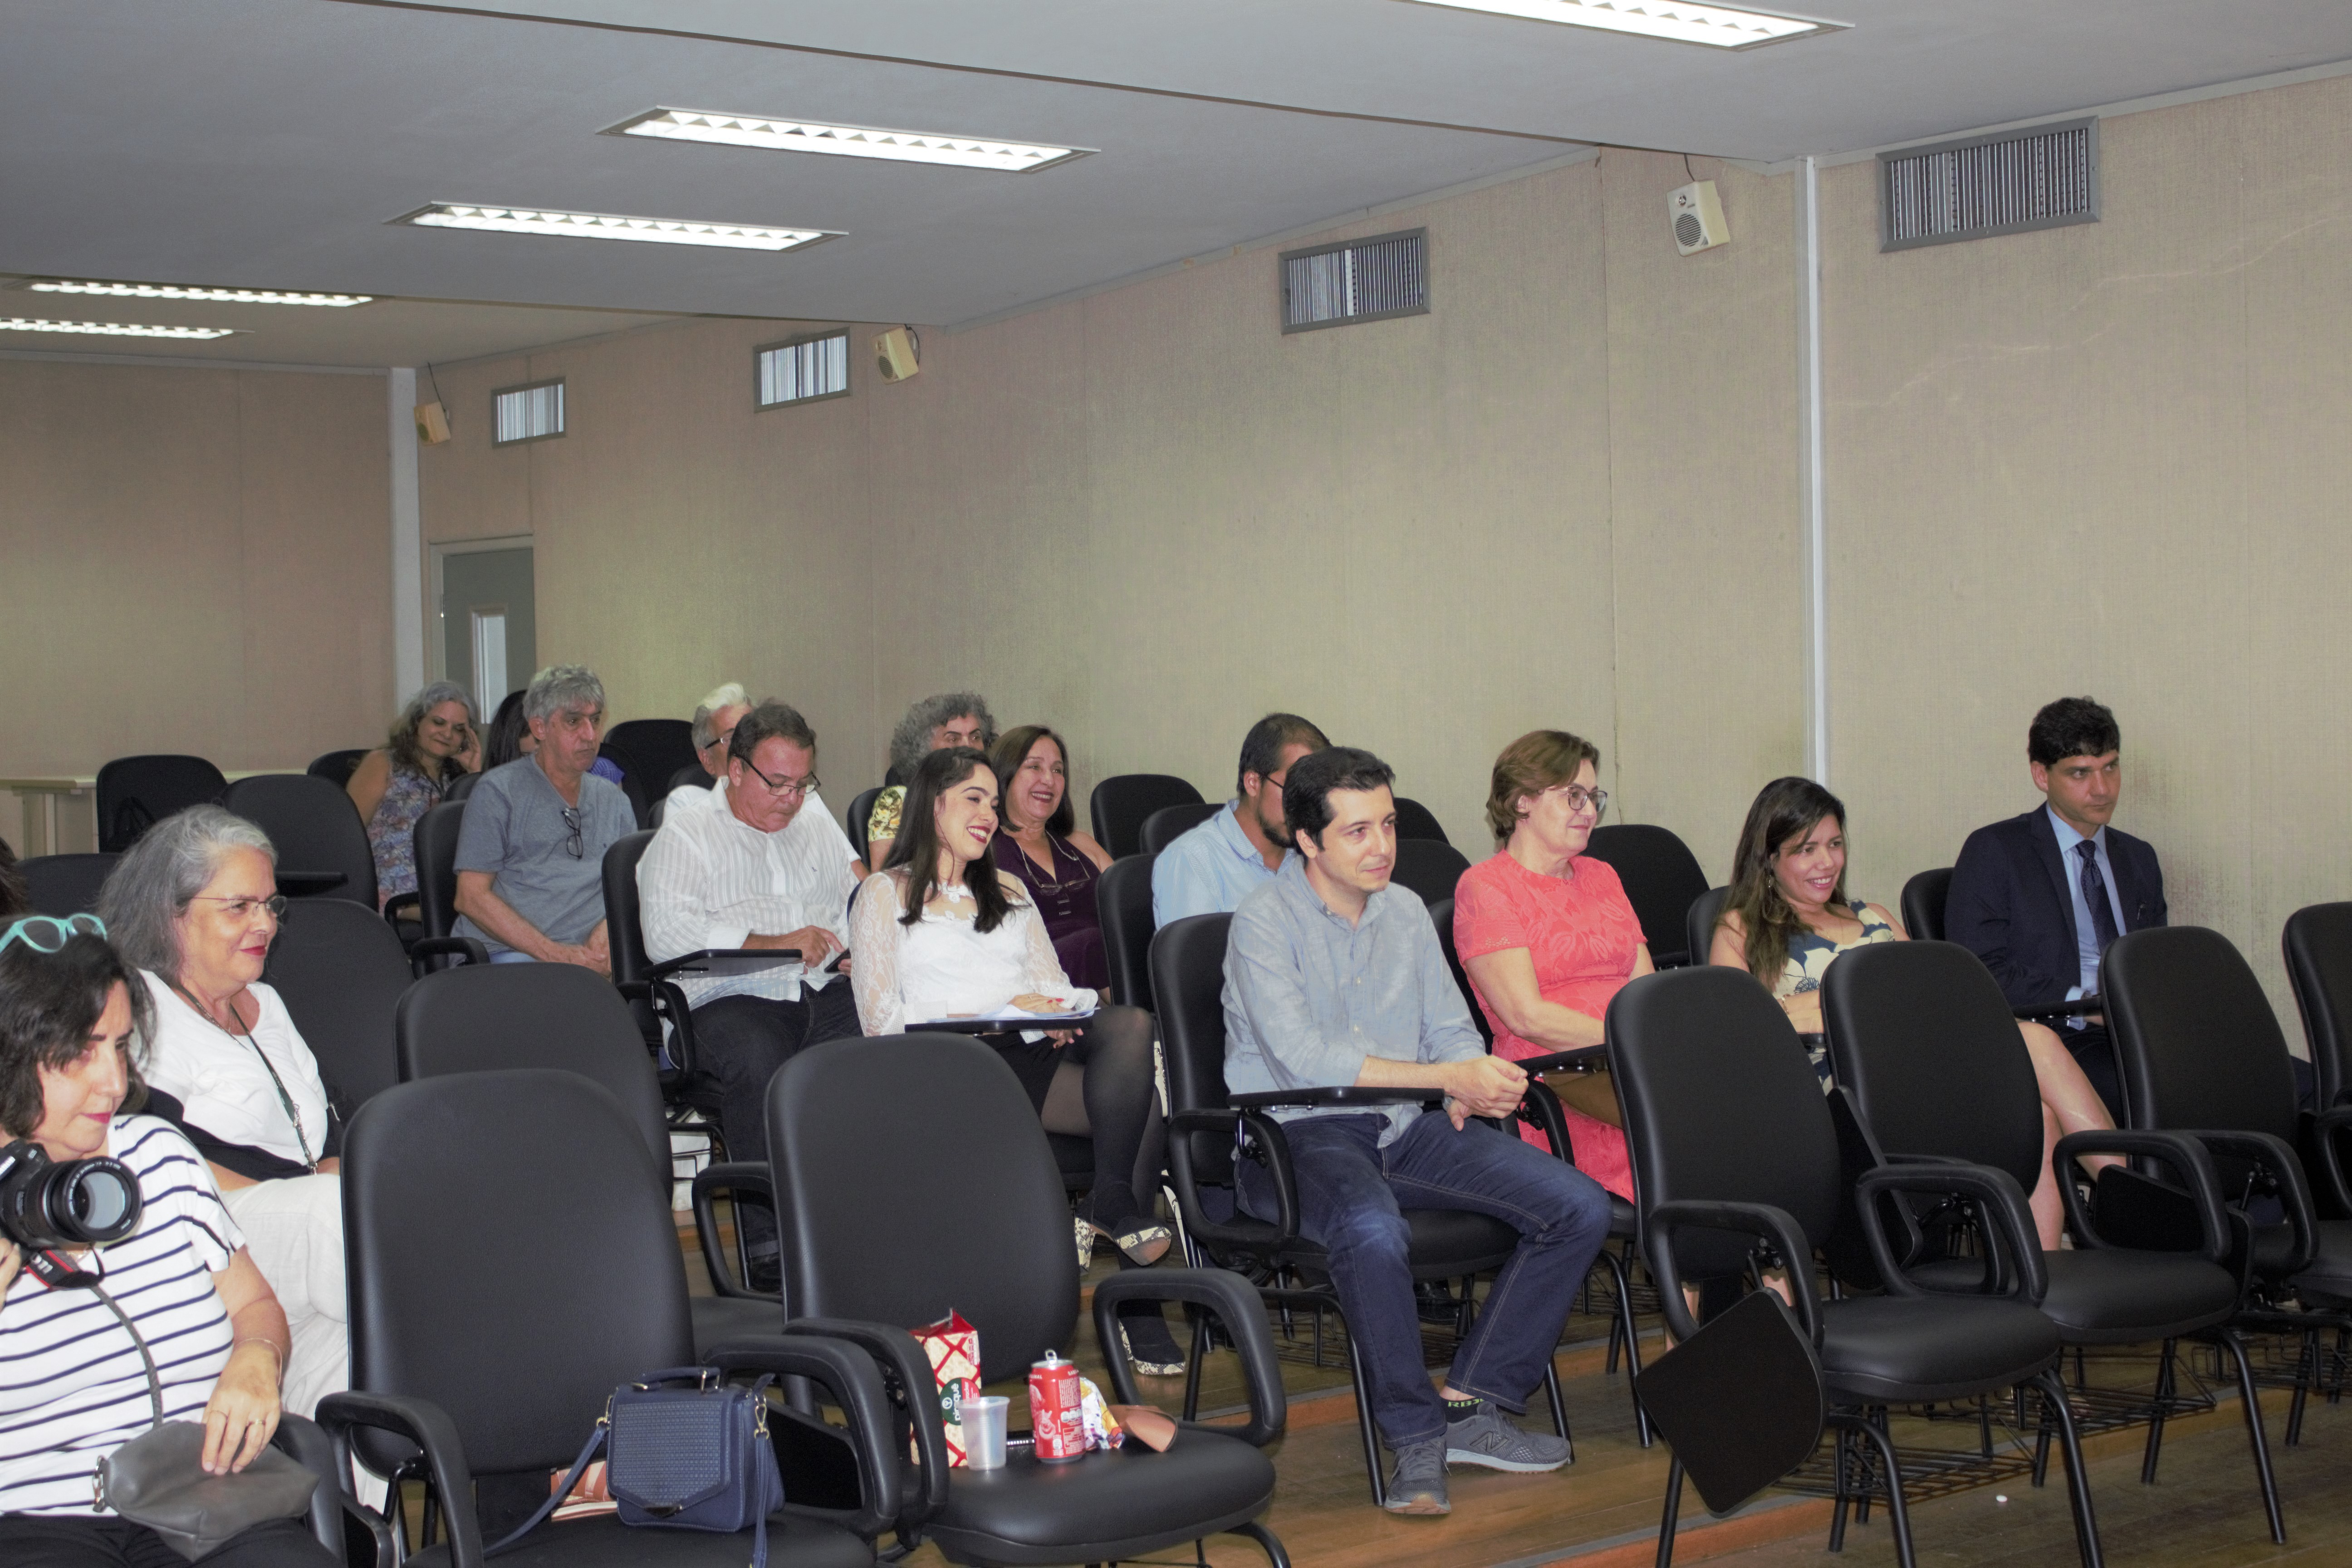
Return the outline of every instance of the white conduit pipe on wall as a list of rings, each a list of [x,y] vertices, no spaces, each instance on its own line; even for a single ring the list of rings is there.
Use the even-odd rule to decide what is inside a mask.
[[[1806,753],[1811,777],[1830,787],[1829,674],[1823,480],[1824,477],[1818,169],[1814,156],[1803,159],[1799,200],[1801,290],[1801,376],[1807,633]]]
[[[425,616],[422,574],[421,516],[419,490],[419,446],[413,410],[416,403],[415,368],[388,370],[390,483],[390,530],[394,703],[403,702],[425,685]]]

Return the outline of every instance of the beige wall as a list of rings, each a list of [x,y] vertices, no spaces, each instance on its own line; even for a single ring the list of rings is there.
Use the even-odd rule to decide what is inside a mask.
[[[0,360],[0,775],[90,774],[107,759],[134,752],[193,752],[229,770],[302,767],[317,753],[380,737],[392,702],[387,425],[383,378]],[[0,795],[0,834],[22,844],[13,797]]]

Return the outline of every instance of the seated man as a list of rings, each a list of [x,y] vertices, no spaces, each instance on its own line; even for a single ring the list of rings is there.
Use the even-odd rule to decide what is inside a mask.
[[[2035,714],[2027,737],[2032,783],[2047,797],[2045,806],[1972,832],[1955,864],[1946,908],[1945,935],[1983,959],[2013,1006],[2054,1004],[2096,994],[2102,952],[2121,932],[2168,923],[2160,863],[2151,845],[2107,826],[2120,797],[2119,729],[2110,710],[2088,697],[2053,700]],[[2057,1030],[2118,1125],[2128,1124],[2118,1073],[2103,1017],[2095,1013],[2063,1020]]]
[[[601,879],[604,852],[637,826],[627,799],[618,786],[589,773],[597,757],[605,694],[595,674],[580,666],[556,666],[538,672],[526,690],[522,710],[537,748],[529,754],[484,773],[467,801],[456,855],[457,934],[485,941],[494,962],[547,961],[577,963],[608,974],[611,968]]]
[[[1246,892],[1273,879],[1292,842],[1284,816],[1284,785],[1289,767],[1299,758],[1331,744],[1316,725],[1295,714],[1276,712],[1259,720],[1247,733],[1240,753],[1237,795],[1220,813],[1181,835],[1159,855],[1152,870],[1154,928],[1186,916],[1234,910]]]
[[[1420,897],[1389,886],[1396,842],[1391,770],[1362,750],[1331,747],[1291,763],[1282,797],[1297,851],[1234,911],[1223,969],[1227,1085],[1234,1093],[1344,1085],[1427,1089],[1443,1112],[1414,1106],[1282,1110],[1305,1235],[1328,1248],[1331,1278],[1361,1358],[1365,1398],[1396,1461],[1385,1507],[1403,1514],[1444,1514],[1448,1461],[1516,1471],[1555,1470],[1570,1457],[1564,1437],[1523,1430],[1503,1413],[1521,1414],[1556,1345],[1570,1300],[1607,1237],[1611,1207],[1604,1189],[1568,1163],[1471,1117],[1509,1115],[1522,1099],[1528,1077],[1516,1063],[1486,1055]],[[1408,1255],[1405,1205],[1484,1212],[1514,1226],[1522,1237],[1438,1390],[1427,1375]],[[1236,1161],[1243,1205],[1262,1218],[1279,1212],[1271,1175],[1256,1162]]]
[[[646,953],[656,963],[703,949],[793,949],[801,962],[731,976],[682,974],[677,981],[689,1004],[698,1065],[722,1087],[721,1128],[732,1158],[758,1162],[765,1159],[764,1096],[771,1077],[801,1047],[861,1033],[848,980],[846,906],[861,872],[845,835],[816,797],[816,738],[798,710],[772,700],[751,710],[733,726],[726,773],[711,787],[709,808],[670,812],[636,868]],[[753,1287],[774,1289],[777,1255],[772,1222],[764,1212],[746,1207],[746,1245]]]
[[[735,724],[751,709],[744,688],[738,682],[726,682],[712,689],[698,705],[690,721],[691,737],[702,776],[692,777],[692,770],[682,770],[672,781],[666,800],[667,814],[701,808],[715,803],[709,782],[723,777],[728,767],[728,742]]]

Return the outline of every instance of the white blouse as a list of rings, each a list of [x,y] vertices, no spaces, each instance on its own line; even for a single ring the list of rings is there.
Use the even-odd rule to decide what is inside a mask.
[[[252,1147],[297,1163],[310,1164],[320,1159],[329,1130],[328,1098],[314,1058],[274,988],[256,981],[246,988],[259,1005],[259,1017],[249,1037],[231,1034],[199,1012],[153,973],[141,972],[152,1001],[155,1025],[142,1073],[151,1086],[181,1100],[186,1122],[226,1143]],[[299,1140],[270,1077],[273,1068],[301,1123]]]
[[[1012,910],[995,930],[984,933],[976,930],[977,904],[961,883],[940,889],[949,910],[927,910],[912,927],[902,923],[905,871],[875,873],[862,884],[852,915],[853,984],[862,1027],[868,1036],[899,1033],[930,1020],[997,1012],[1023,993],[1069,999],[1069,1011],[1090,1012],[1097,1003],[1097,992],[1071,984],[1054,950],[1042,919],[1016,879],[1005,878]]]

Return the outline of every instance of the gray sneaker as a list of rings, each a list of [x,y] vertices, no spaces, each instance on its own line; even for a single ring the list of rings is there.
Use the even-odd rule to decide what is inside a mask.
[[[1450,1512],[1446,1476],[1446,1439],[1433,1438],[1397,1450],[1394,1468],[1385,1489],[1384,1508],[1391,1513],[1419,1516],[1444,1515]]]
[[[1448,1421],[1444,1455],[1450,1463],[1475,1465],[1510,1472],[1544,1472],[1560,1468],[1571,1456],[1568,1440],[1555,1434],[1529,1432],[1518,1426],[1492,1403],[1482,1399],[1468,1417]]]

